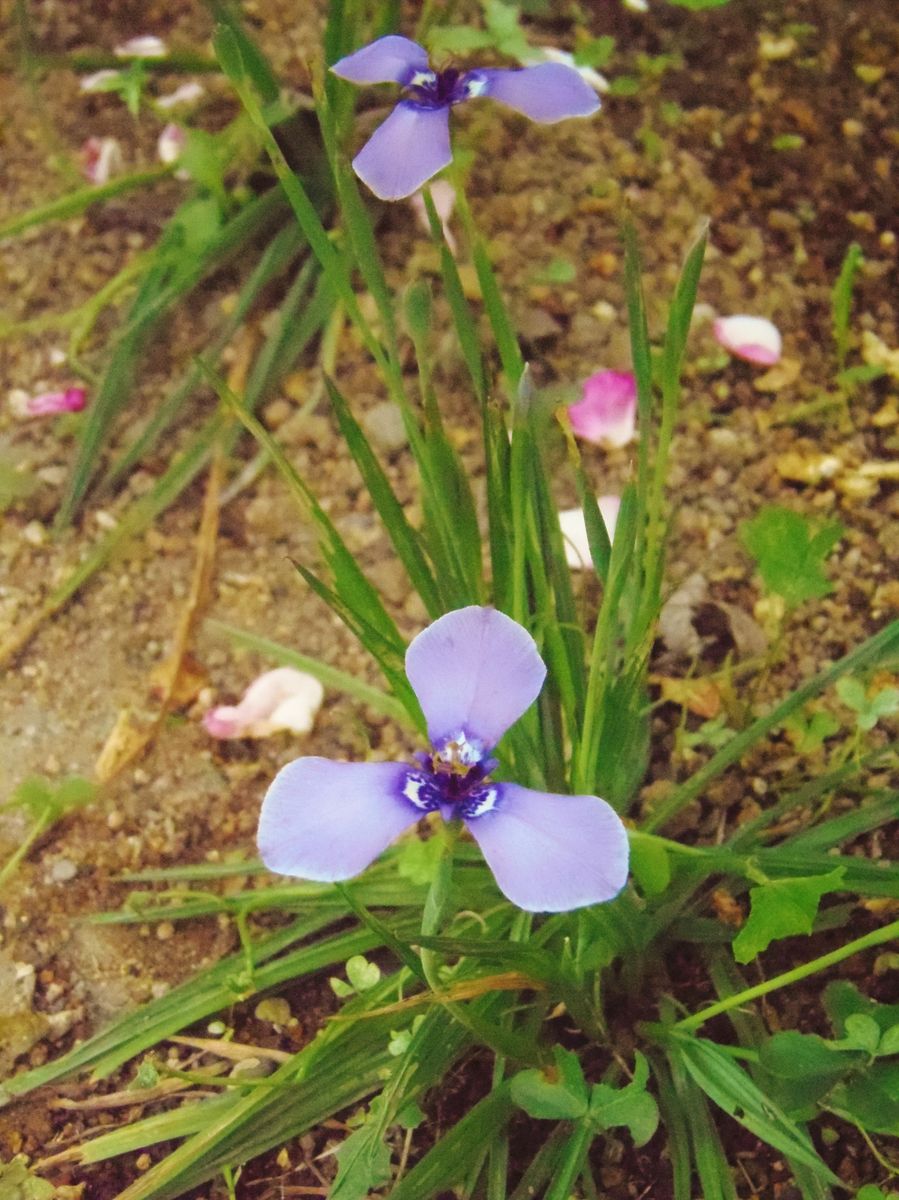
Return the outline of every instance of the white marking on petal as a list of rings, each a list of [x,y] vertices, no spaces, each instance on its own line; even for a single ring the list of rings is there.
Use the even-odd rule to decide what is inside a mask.
[[[407,86],[412,87],[426,87],[435,84],[437,80],[436,73],[430,70],[422,70],[414,73]]]
[[[487,87],[487,80],[475,73],[470,73],[464,78],[463,85],[466,99],[476,98],[484,93]]]
[[[459,730],[442,741],[439,746],[435,747],[435,757],[440,763],[453,769],[462,768],[465,773],[469,768],[482,762],[485,755],[485,748],[482,742],[477,739],[469,738],[464,730]]]
[[[482,791],[475,802],[470,802],[465,807],[465,818],[470,819],[477,818],[491,811],[495,808],[498,798],[498,789],[495,787],[489,787]]]

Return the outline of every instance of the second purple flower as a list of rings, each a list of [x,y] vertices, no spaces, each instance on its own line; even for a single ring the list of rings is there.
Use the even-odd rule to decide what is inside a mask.
[[[518,69],[478,68],[463,72],[455,68],[433,71],[425,48],[403,36],[388,35],[339,60],[330,69],[340,77],[357,84],[392,82],[402,85],[405,93],[388,118],[379,126],[352,163],[357,175],[381,200],[398,200],[410,196],[451,161],[449,114],[451,107],[475,97],[494,98],[539,123],[553,123],[566,118],[592,115],[601,105],[597,95],[574,69],[559,63],[543,63]]]

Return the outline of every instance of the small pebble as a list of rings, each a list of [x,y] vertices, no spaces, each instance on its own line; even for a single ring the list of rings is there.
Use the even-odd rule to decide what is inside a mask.
[[[69,859],[61,858],[53,862],[48,873],[48,880],[52,883],[61,883],[68,882],[76,876],[78,869],[77,865]]]
[[[376,448],[386,453],[392,453],[406,447],[407,439],[403,419],[399,407],[391,401],[380,401],[362,416],[362,424],[366,433]]]

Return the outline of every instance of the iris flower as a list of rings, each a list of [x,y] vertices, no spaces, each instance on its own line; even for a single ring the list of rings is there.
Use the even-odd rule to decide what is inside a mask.
[[[273,872],[318,881],[346,880],[360,873],[400,834],[427,813],[439,812],[445,821],[460,819],[478,844],[504,895],[527,911],[565,911],[614,898],[626,882],[629,844],[624,826],[609,804],[593,795],[565,796],[533,790],[511,782],[491,782],[488,777],[497,764],[489,755],[504,733],[530,706],[540,692],[547,671],[532,638],[521,625],[493,608],[473,606],[446,613],[412,640],[406,655],[406,672],[426,719],[432,750],[418,755],[416,765],[399,762],[350,763],[305,756],[282,768],[263,800],[258,836],[261,859]]]
[[[438,72],[431,68],[425,48],[403,36],[388,35],[339,60],[330,69],[340,77],[356,84],[391,82],[401,84],[405,94],[355,158],[352,166],[361,180],[383,201],[407,198],[451,161],[449,114],[451,107],[475,97],[488,97],[500,101],[538,123],[553,123],[569,117],[592,115],[599,107],[599,98],[576,70],[561,64],[548,62],[519,69],[479,68],[463,72],[453,67]]]

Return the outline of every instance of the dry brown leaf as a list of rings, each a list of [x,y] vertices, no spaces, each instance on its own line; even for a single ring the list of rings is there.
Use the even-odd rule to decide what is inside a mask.
[[[179,1036],[170,1036],[167,1040],[176,1044],[217,1055],[222,1058],[237,1061],[253,1057],[270,1059],[281,1064],[294,1056],[289,1053],[275,1049],[244,1044],[217,1038],[199,1038]]]
[[[745,918],[742,908],[736,899],[725,888],[718,888],[711,894],[711,902],[718,920],[724,924],[737,928],[742,926]]]
[[[208,682],[208,673],[202,663],[193,655],[188,652],[183,657],[169,699],[170,709],[182,709],[194,701]],[[164,662],[153,668],[149,676],[151,694],[158,700],[162,701],[165,697],[165,690],[170,670],[168,663]]]
[[[776,365],[754,379],[753,384],[756,390],[763,392],[776,392],[784,389],[795,383],[801,373],[802,365],[799,360],[783,357]]]
[[[652,675],[649,681],[659,686],[662,700],[680,705],[690,712],[707,719],[715,718],[721,710],[722,702],[720,690],[713,680],[703,677],[683,679],[666,676]]]
[[[151,689],[158,698],[158,708],[149,721],[140,723],[134,721],[128,709],[120,713],[95,765],[95,775],[102,784],[107,782],[146,751],[158,732],[167,713],[179,704],[179,696],[187,694],[189,701],[199,688],[193,690],[192,666],[187,660],[188,647],[210,594],[218,529],[220,496],[224,467],[220,443],[216,448],[210,465],[200,524],[196,541],[196,557],[189,595],[180,614],[170,655],[154,669],[151,678]]]
[[[546,984],[521,972],[512,971],[461,981],[449,985],[438,993],[429,990],[392,1004],[348,1016],[339,1013],[331,1017],[332,1021],[368,1019],[397,1012],[403,1012],[410,1008],[432,1003],[448,1003],[475,998],[496,991],[516,991],[522,989],[537,991],[546,991]]]
[[[673,653],[689,658],[697,657],[702,648],[702,640],[693,625],[693,617],[697,606],[707,597],[708,585],[703,575],[697,572],[690,575],[669,597],[662,607],[659,618],[658,627],[668,649]]]
[[[872,499],[879,491],[879,484],[876,478],[863,475],[856,469],[838,476],[834,482],[834,488],[849,499],[858,500]]]
[[[140,722],[135,718],[132,708],[126,707],[120,711],[95,763],[94,773],[98,783],[105,784],[130,762],[139,755],[153,734],[158,718]]]
[[[864,463],[858,468],[858,473],[862,476],[879,480],[899,480],[899,460],[881,461],[877,460]]]
[[[842,469],[843,463],[837,455],[814,452],[805,453],[794,450],[778,456],[775,462],[776,470],[781,477],[787,480],[809,484],[814,484],[830,479]]]

